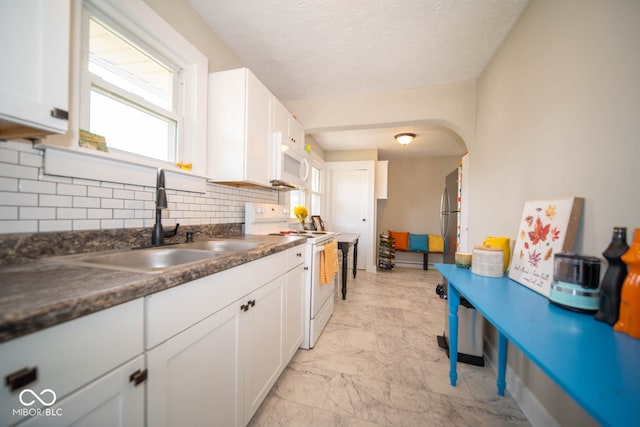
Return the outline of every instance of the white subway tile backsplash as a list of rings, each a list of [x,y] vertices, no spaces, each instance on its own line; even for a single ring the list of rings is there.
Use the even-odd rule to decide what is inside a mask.
[[[0,221],[0,234],[17,233],[32,233],[38,231],[38,220],[19,220],[17,221]]]
[[[100,229],[117,229],[124,228],[124,220],[120,219],[103,219],[105,220],[101,220],[101,224]]]
[[[118,199],[103,199],[105,198],[99,200],[101,200],[101,206],[99,207],[105,208],[120,209],[124,208],[124,200]]]
[[[92,197],[73,197],[73,207],[90,208],[97,208],[101,207],[101,199]]]
[[[17,220],[18,218],[18,207],[12,206],[0,206],[0,220]]]
[[[40,232],[65,231],[72,231],[72,220],[40,220],[38,230]]]
[[[93,230],[100,229],[100,221],[98,220],[92,220],[80,219],[78,220],[73,220],[72,223],[72,229],[77,231],[82,230]]]
[[[144,227],[144,221],[140,219],[125,219],[124,223],[124,227],[127,228],[139,228]]]
[[[40,194],[39,199],[39,206],[62,207],[73,207],[73,200],[72,196],[67,196],[44,194]]]
[[[19,207],[19,220],[33,220],[56,219],[56,208],[50,207]]]
[[[56,194],[56,184],[52,182],[45,182],[36,180],[20,179],[18,186],[18,191],[25,193],[53,194]]]
[[[111,209],[87,209],[86,218],[91,219],[111,219],[113,216],[113,210]]]
[[[7,206],[38,206],[38,194],[31,194],[8,192],[0,192],[0,205]]]
[[[109,188],[100,187],[92,186],[88,186],[87,189],[87,196],[92,197],[108,198],[112,198],[113,196],[113,189]]]
[[[113,191],[113,197],[116,199],[134,199],[135,192],[131,190],[127,190],[115,189]]]
[[[0,177],[0,191],[6,191],[17,192],[18,190],[18,186],[19,180],[15,178],[12,178]]]
[[[152,227],[155,221],[155,188],[138,185],[130,185],[48,175],[43,175],[42,168],[43,159],[42,152],[23,142],[0,141],[0,234],[51,231],[82,230],[117,228]],[[278,192],[270,189],[245,189],[208,183],[204,194],[184,191],[168,190],[168,209],[163,210],[163,224],[167,230],[178,222],[182,225],[237,223],[244,221],[244,204],[248,201],[278,203]]]
[[[82,196],[87,196],[87,187],[83,185],[78,185],[62,183],[58,183],[57,186],[57,193],[61,195]]]
[[[19,164],[27,166],[33,166],[39,168],[43,166],[43,159],[42,152],[36,152],[38,153],[20,152],[19,155]]]
[[[1,166],[1,175],[9,177],[36,180],[38,179],[38,167],[24,166],[15,164],[3,163]]]
[[[18,152],[13,150],[9,150],[0,148],[0,162],[5,163],[18,164]]]
[[[87,219],[87,209],[81,208],[57,208],[57,219]]]

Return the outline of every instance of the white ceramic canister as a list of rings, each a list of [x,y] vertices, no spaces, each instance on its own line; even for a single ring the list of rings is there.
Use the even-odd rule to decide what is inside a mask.
[[[504,273],[504,254],[501,248],[488,247],[484,246],[475,246],[473,250],[472,263],[471,269],[473,274],[490,277],[502,277]]]

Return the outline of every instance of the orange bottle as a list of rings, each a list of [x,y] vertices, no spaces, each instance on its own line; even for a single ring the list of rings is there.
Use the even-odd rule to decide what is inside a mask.
[[[614,329],[625,333],[636,339],[640,339],[640,227],[634,230],[634,237],[633,242],[629,249],[621,258],[628,267],[629,271],[622,285],[619,319],[614,326]]]

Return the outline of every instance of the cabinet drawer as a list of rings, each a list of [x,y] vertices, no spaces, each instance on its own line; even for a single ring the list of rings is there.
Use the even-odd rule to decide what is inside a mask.
[[[4,343],[0,345],[1,372],[3,385],[0,394],[0,425],[13,425],[20,417],[12,415],[14,411],[25,407],[19,400],[20,392],[28,388],[38,395],[48,388],[54,392],[57,400],[61,399],[72,391],[86,384],[143,352],[143,300],[139,299],[101,311]],[[6,377],[25,368],[29,370],[37,369],[36,379],[23,384],[12,391],[6,383]],[[48,392],[41,395],[44,401],[54,396]],[[38,402],[29,408],[43,407]]]
[[[305,259],[306,249],[306,245],[302,244],[289,249],[287,252],[287,271],[288,271],[299,265],[303,263]]]
[[[145,348],[150,349],[232,303],[286,272],[288,252],[283,251],[185,284],[145,297]]]

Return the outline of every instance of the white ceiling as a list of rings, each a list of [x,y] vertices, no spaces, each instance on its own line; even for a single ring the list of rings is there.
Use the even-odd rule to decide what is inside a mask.
[[[284,101],[316,98],[335,95],[364,94],[438,85],[477,78],[526,5],[526,0],[187,0],[217,34],[279,99]],[[386,156],[425,155],[458,155],[466,151],[455,134],[442,127],[410,127],[324,132],[311,135],[326,150],[368,148],[379,148]],[[419,136],[407,147],[398,147],[392,137],[398,131],[411,131]]]

